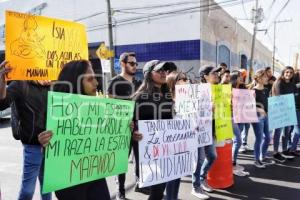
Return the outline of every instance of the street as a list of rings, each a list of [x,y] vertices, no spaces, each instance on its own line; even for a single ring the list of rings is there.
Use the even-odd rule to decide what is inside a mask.
[[[210,195],[212,200],[231,199],[251,199],[249,200],[263,199],[300,200],[300,158],[296,158],[292,161],[287,161],[286,163],[269,166],[265,169],[259,169],[254,166],[252,153],[247,154],[239,154],[238,163],[245,167],[245,170],[250,172],[250,177],[235,177],[235,182],[233,186],[225,190],[218,190],[211,194]],[[22,147],[20,142],[13,139],[11,132],[9,120],[3,118],[0,122],[0,183],[2,198],[2,200],[14,200],[17,198],[21,176],[22,169],[21,165],[22,161]],[[131,162],[129,165],[129,172],[127,173],[126,190],[127,190],[126,197],[133,200],[145,199],[148,197],[140,193],[133,192],[135,185],[133,173],[134,166]],[[179,198],[185,200],[195,200],[197,199],[190,194],[192,188],[191,181],[191,177],[186,177],[181,180]],[[115,196],[116,188],[113,177],[107,178],[112,200]],[[33,200],[39,200],[39,187],[37,187]],[[252,144],[254,135],[251,129],[249,137]],[[272,149],[271,145],[269,150]]]

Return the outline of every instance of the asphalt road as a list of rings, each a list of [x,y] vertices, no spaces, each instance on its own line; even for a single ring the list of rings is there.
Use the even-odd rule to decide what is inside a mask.
[[[246,168],[246,171],[250,172],[250,177],[235,177],[233,186],[225,190],[217,190],[213,193],[210,194],[212,200],[231,199],[246,199],[255,200],[259,199],[270,200],[300,200],[300,157],[286,163],[269,166],[265,169],[257,169],[253,164],[253,157],[251,152],[246,154],[240,154],[238,162]],[[22,146],[20,142],[13,139],[11,132],[9,120],[0,119],[0,185],[2,196],[2,200],[16,200],[18,194],[22,169]],[[126,197],[131,200],[142,200],[147,199],[147,196],[139,193],[134,192],[135,180],[133,174],[133,170],[134,166],[130,162],[129,166],[129,170],[127,174],[126,189],[127,190]],[[192,188],[191,181],[191,177],[184,177],[181,182],[180,189],[179,198],[185,200],[195,200],[197,199],[190,194]],[[116,188],[114,181],[114,177],[107,178],[112,200],[115,196]],[[34,200],[39,200],[39,187],[37,187],[34,197]],[[253,143],[254,135],[250,130],[249,138],[250,140],[250,144]],[[273,150],[271,146],[269,150]]]

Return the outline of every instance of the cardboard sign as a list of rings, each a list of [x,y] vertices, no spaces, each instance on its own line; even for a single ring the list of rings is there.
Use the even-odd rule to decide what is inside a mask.
[[[44,17],[10,11],[6,11],[6,16],[5,55],[7,60],[13,68],[13,71],[7,75],[6,80],[56,80],[61,69],[64,65],[66,63],[73,60],[88,59],[88,47],[85,27],[78,23]]]
[[[229,85],[212,85],[212,92],[215,109],[214,115],[215,121],[215,126],[217,142],[223,141],[227,139],[232,139],[233,137],[232,119],[231,112],[231,85],[227,84]]]
[[[43,193],[54,191],[98,179],[127,172],[128,164],[128,158],[131,136],[130,124],[132,120],[134,107],[134,102],[129,101],[72,94],[52,92],[48,92],[48,99],[47,122],[47,130],[53,130],[53,136],[45,152],[45,164]]]
[[[287,126],[296,125],[297,123],[297,118],[295,104],[295,99],[293,94],[290,94],[286,95],[276,96],[268,98],[268,113],[269,131],[273,130],[277,128],[282,128]]]
[[[209,145],[213,143],[212,132],[212,104],[211,89],[210,84],[189,84],[185,85],[176,85],[175,88],[176,99],[175,100],[175,105],[176,117],[184,119],[190,119],[194,128],[197,133],[197,139],[199,148],[200,147]]]
[[[242,89],[237,89],[233,88],[232,90],[232,94],[233,114],[233,118],[235,123],[249,123],[258,122],[258,120],[256,108],[256,104],[255,95],[254,97],[255,92],[254,90]]]
[[[193,127],[191,121],[186,119],[176,119],[172,120],[144,120],[138,121],[139,132],[143,134],[143,139],[139,143],[139,172],[140,176],[139,181],[139,187],[144,187],[170,181],[193,173],[194,164],[197,159],[197,152],[198,146],[197,141],[197,133],[193,131]]]

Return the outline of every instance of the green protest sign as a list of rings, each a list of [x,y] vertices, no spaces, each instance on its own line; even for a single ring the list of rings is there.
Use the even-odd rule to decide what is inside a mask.
[[[43,193],[54,191],[98,179],[127,172],[128,166],[128,155],[131,137],[130,124],[132,120],[134,107],[134,101],[129,101],[72,94],[53,92],[48,92],[48,99],[47,122],[47,130],[53,130],[53,136],[45,152],[45,163]]]

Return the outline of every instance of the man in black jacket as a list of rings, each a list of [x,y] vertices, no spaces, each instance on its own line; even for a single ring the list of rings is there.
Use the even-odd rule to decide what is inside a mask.
[[[0,64],[0,110],[4,110],[10,106],[13,102],[19,117],[18,122],[19,120],[18,132],[20,136],[20,139],[23,145],[23,171],[21,187],[18,200],[28,200],[32,199],[35,189],[36,180],[39,178],[41,188],[42,188],[43,178],[42,162],[43,160],[42,147],[38,141],[38,134],[45,131],[47,106],[47,93],[49,90],[49,81],[12,81],[8,86],[5,80],[5,76],[10,70],[6,61]],[[40,195],[42,200],[51,200],[51,194]]]

